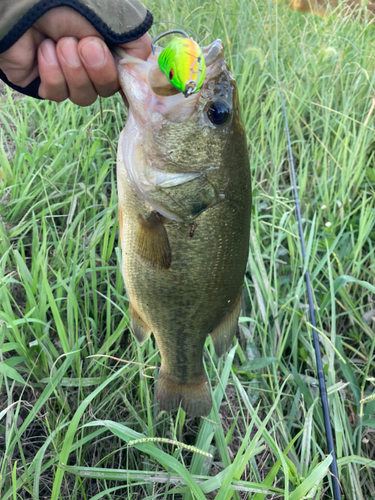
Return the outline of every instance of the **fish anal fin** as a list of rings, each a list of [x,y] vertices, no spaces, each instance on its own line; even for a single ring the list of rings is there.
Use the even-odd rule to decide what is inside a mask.
[[[158,406],[161,411],[169,411],[178,410],[180,404],[184,411],[190,416],[194,417],[205,416],[209,414],[211,410],[212,404],[210,389],[206,374],[204,373],[200,377],[189,383],[182,383],[174,377],[167,374],[161,369],[158,377],[157,394]]]
[[[136,232],[136,240],[135,242],[137,254],[141,257],[143,261],[155,269],[166,270],[170,267],[172,260],[172,256],[167,233],[162,221],[163,217],[156,212],[152,212],[147,219],[139,218],[139,223]]]
[[[228,350],[232,343],[238,324],[238,318],[240,313],[241,307],[242,289],[241,289],[235,301],[233,306],[222,321],[210,334],[213,342],[216,355],[220,357]]]
[[[132,331],[138,342],[142,345],[150,336],[151,330],[145,322],[141,316],[134,308],[130,302],[129,310],[130,318],[130,324]]]

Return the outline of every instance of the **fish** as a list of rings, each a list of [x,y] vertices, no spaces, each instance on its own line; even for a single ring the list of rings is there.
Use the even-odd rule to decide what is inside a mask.
[[[241,118],[238,93],[235,81],[225,61],[222,41],[217,40],[203,49],[206,66],[206,78],[200,90],[187,98],[172,85],[156,65],[160,49],[146,61],[131,56],[119,49],[116,58],[121,88],[129,105],[129,113],[119,139],[117,160],[118,216],[122,256],[122,272],[129,299],[130,326],[138,342],[143,344],[153,332],[161,357],[156,396],[160,411],[175,411],[181,406],[191,417],[208,415],[212,407],[211,392],[203,361],[203,353],[207,335],[211,336],[216,355],[221,357],[232,345],[241,308],[242,289],[248,254],[251,208],[251,178],[246,134]]]

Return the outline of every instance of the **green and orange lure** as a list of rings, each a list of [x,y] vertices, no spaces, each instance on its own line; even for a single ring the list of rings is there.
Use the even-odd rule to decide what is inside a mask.
[[[172,85],[183,93],[187,97],[192,94],[197,92],[202,86],[205,78],[206,66],[202,50],[199,45],[182,30],[170,30],[156,37],[152,42],[152,46],[153,54],[155,51],[155,42],[165,36],[174,33],[184,34],[184,38],[180,37],[174,38],[163,50],[160,54],[158,60],[158,64],[161,71],[165,74]]]

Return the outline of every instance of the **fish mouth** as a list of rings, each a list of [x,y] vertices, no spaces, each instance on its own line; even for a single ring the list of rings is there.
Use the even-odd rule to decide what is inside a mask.
[[[158,48],[146,61],[131,56],[116,46],[115,55],[121,87],[129,104],[130,110],[124,131],[120,136],[119,147],[119,169],[124,168],[132,185],[140,194],[158,213],[171,220],[189,223],[207,209],[224,200],[224,189],[217,190],[211,180],[217,177],[219,168],[217,164],[213,164],[210,156],[203,153],[202,161],[190,162],[190,154],[180,153],[186,158],[185,163],[173,156],[174,150],[180,150],[181,140],[186,142],[186,152],[195,146],[189,146],[189,139],[203,131],[207,134],[214,125],[207,125],[203,116],[206,103],[210,102],[220,84],[221,73],[228,71],[223,55],[223,45],[219,39],[209,46],[202,49],[206,65],[206,77],[203,85],[199,91],[187,97],[180,91],[174,88],[163,73],[164,84],[159,74],[158,87],[153,79],[157,70],[161,73],[158,64],[158,58],[162,49]],[[166,145],[165,137],[170,140],[169,132],[173,137],[170,147]],[[190,187],[187,194],[183,194],[189,183]],[[179,126],[191,119],[184,127]]]
[[[160,119],[166,118],[170,121],[180,123],[189,119],[195,110],[202,91],[221,69],[224,62],[222,40],[215,40],[211,45],[202,48],[206,64],[206,76],[204,84],[199,91],[186,96],[172,85],[164,73],[162,73],[158,65],[158,58],[163,49],[157,46],[155,51],[146,61],[130,55],[121,48],[117,46],[112,49],[114,53],[119,74],[121,88],[137,121],[144,124],[147,120],[146,114],[154,113],[154,119],[159,113]]]

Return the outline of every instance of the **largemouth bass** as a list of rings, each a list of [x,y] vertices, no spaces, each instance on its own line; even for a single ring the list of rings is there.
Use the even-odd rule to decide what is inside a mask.
[[[173,87],[157,67],[157,53],[146,62],[127,55],[117,61],[122,89],[130,105],[129,115],[119,141],[117,166],[119,205],[119,220],[125,285],[130,299],[130,318],[132,331],[141,344],[153,331],[161,356],[161,366],[158,379],[157,398],[161,410],[176,410],[180,405],[191,416],[207,415],[211,409],[211,395],[203,363],[203,349],[207,335],[211,334],[216,354],[220,357],[231,345],[237,326],[241,305],[242,287],[248,252],[251,203],[251,181],[245,133],[241,120],[236,84],[224,60],[222,42],[218,40],[203,50],[207,68],[205,81],[200,91],[186,98]]]

